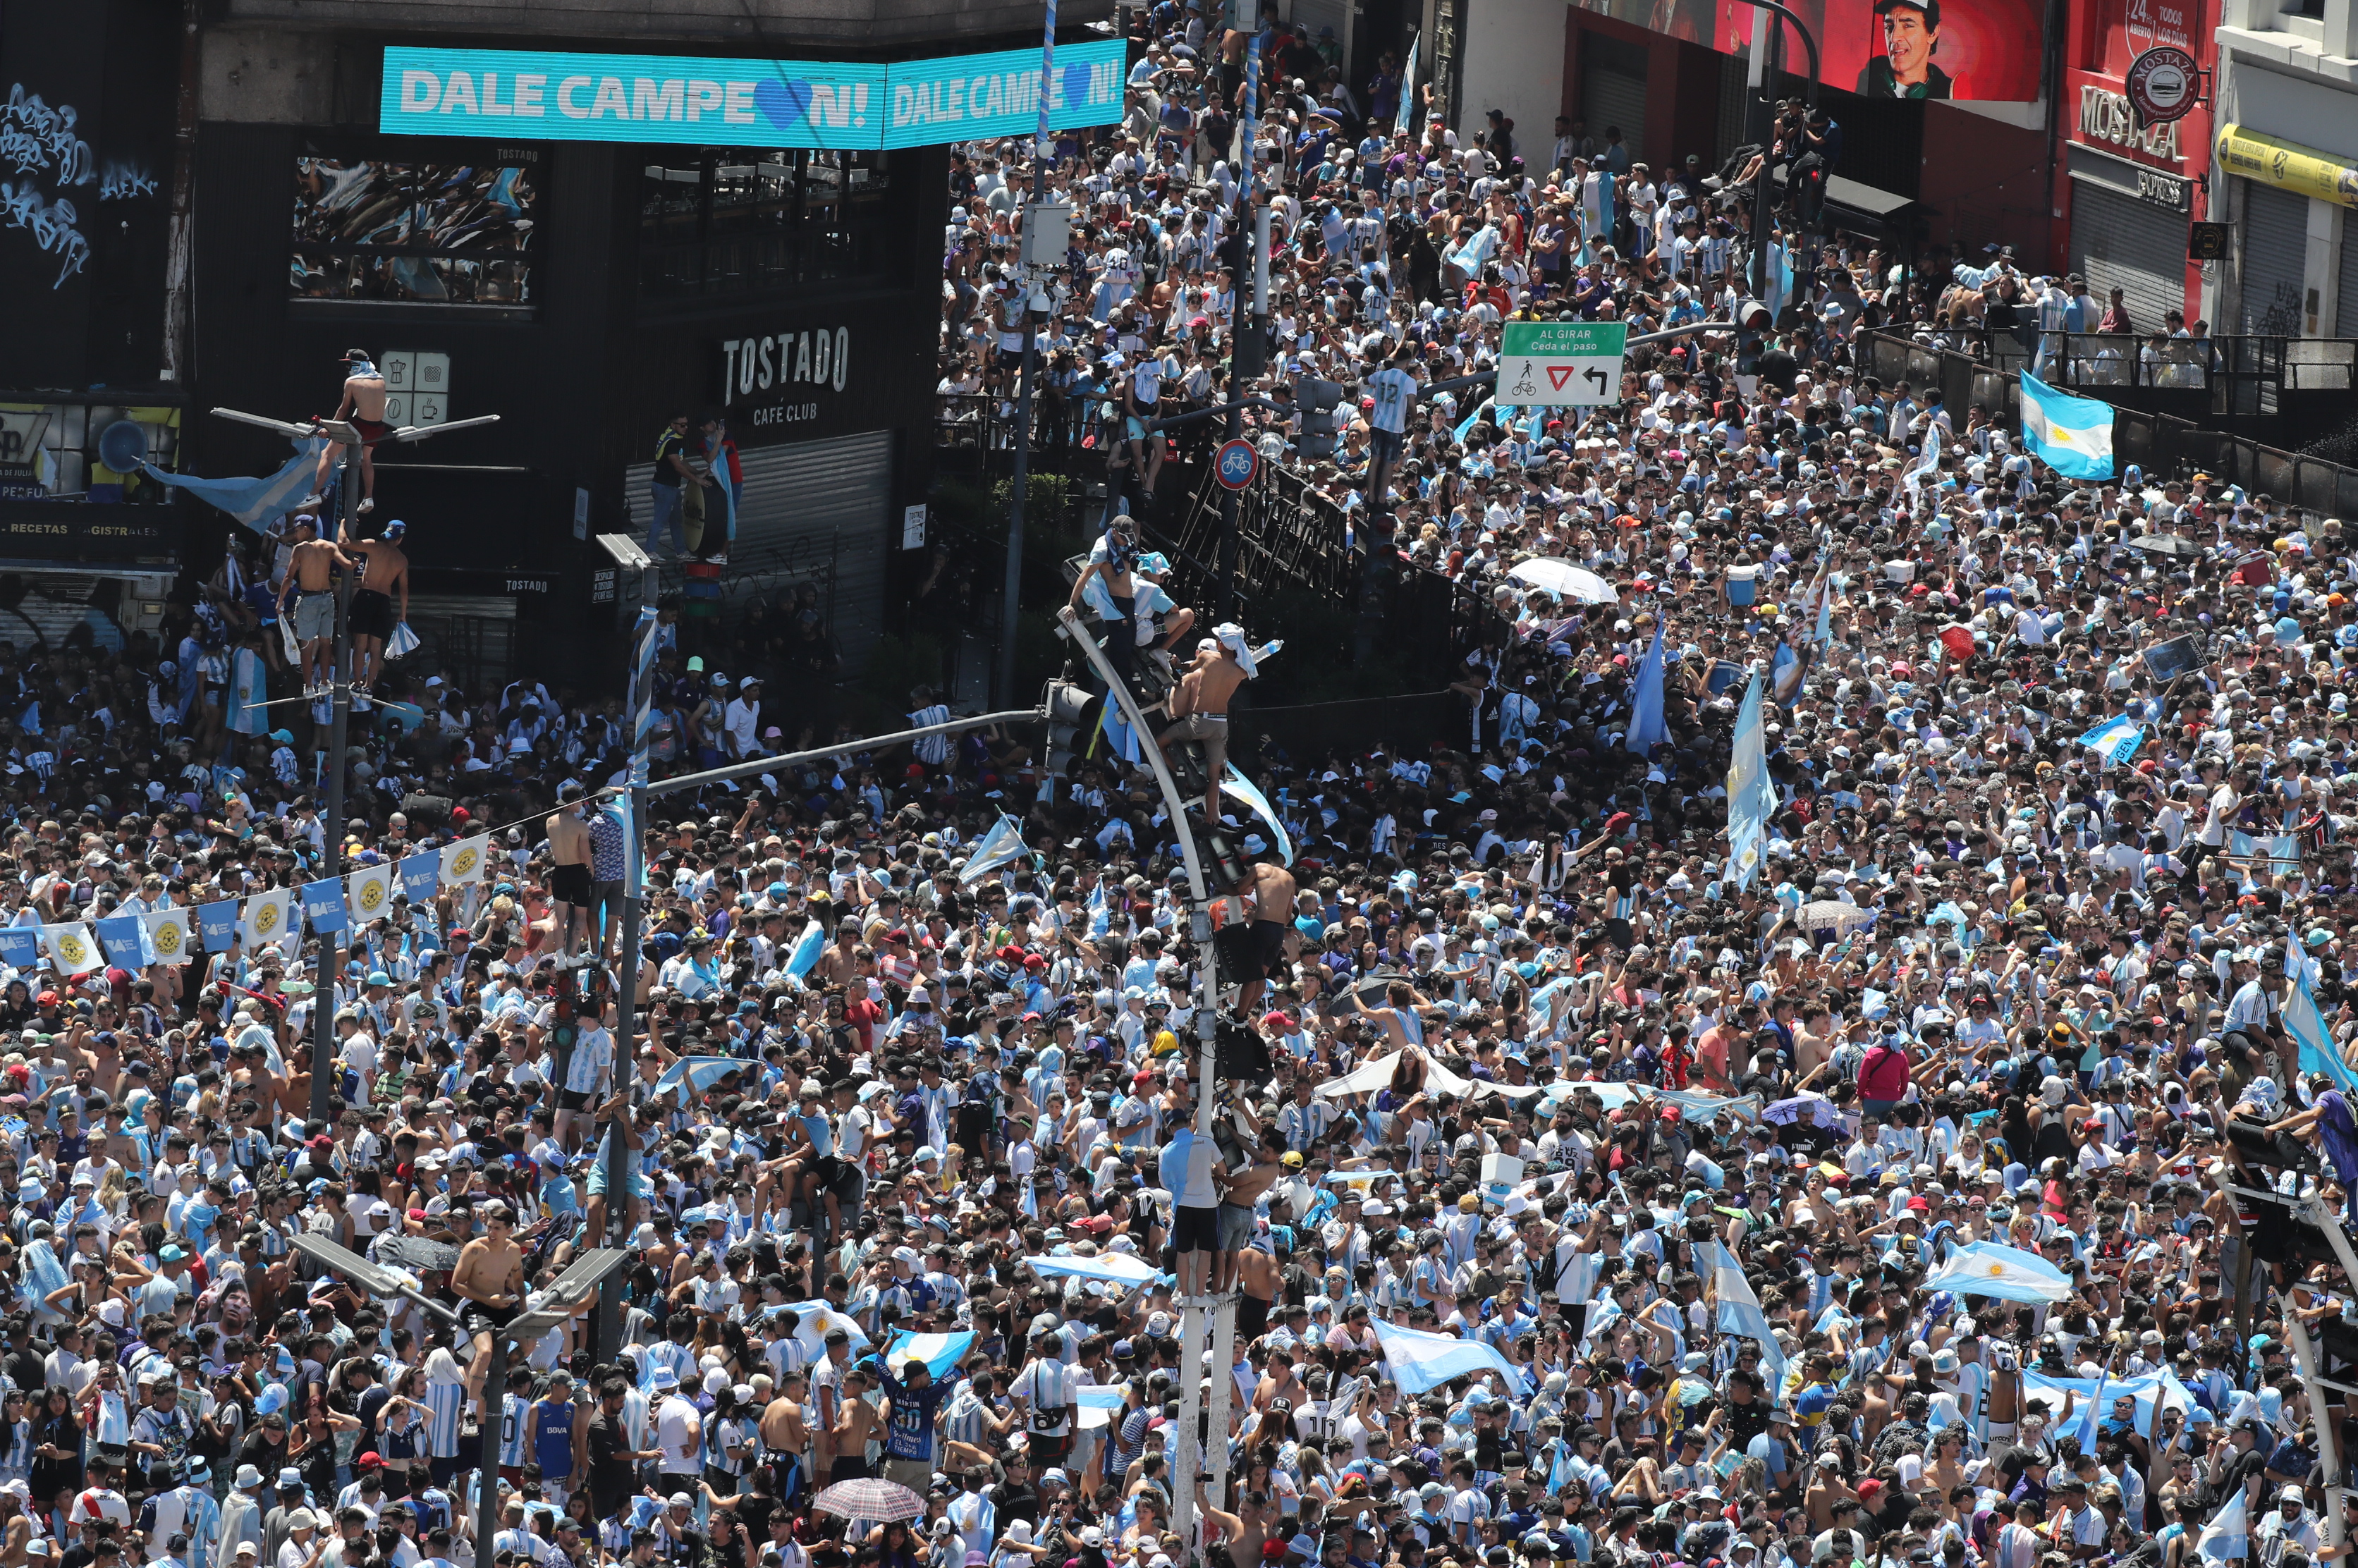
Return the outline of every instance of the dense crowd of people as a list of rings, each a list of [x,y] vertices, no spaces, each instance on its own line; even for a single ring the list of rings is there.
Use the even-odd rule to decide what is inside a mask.
[[[1316,377],[1351,389],[1332,453],[1284,412],[1250,416],[1265,458],[1305,471],[1350,515],[1355,546],[1476,588],[1492,612],[1458,671],[1463,728],[1434,741],[1268,746],[1221,792],[1221,935],[1199,946],[1174,823],[1148,770],[1109,740],[1056,778],[1033,735],[977,732],[659,796],[638,851],[611,800],[634,743],[624,700],[520,682],[487,694],[396,669],[353,726],[346,821],[319,817],[326,701],[261,707],[298,683],[272,625],[302,528],[262,535],[163,643],[7,653],[1,1177],[14,1302],[0,1327],[0,1568],[582,1568],[1425,1567],[1770,1568],[2323,1563],[2345,1504],[2320,1450],[2347,1413],[2299,1378],[2298,1357],[2352,1315],[2349,1281],[2285,1244],[2293,1203],[2358,1213],[2347,981],[2356,563],[2342,524],[2192,475],[2062,480],[1998,416],[1865,373],[1856,338],[2071,292],[1997,254],[1917,269],[1817,225],[1812,186],[1839,163],[1840,126],[1782,112],[1769,157],[1658,170],[1567,120],[1543,152],[1498,115],[1466,135],[1394,59],[1351,82],[1330,37],[1221,32],[1195,0],[1141,15],[1125,123],[1045,150],[1076,217],[1067,265],[1025,279],[1014,257],[1029,141],[960,148],[945,250],[943,390],[1011,401],[1034,325],[1045,416],[1083,422],[1128,500],[1074,593],[1192,749],[1220,750],[1205,671],[1250,659],[1247,636],[1174,602],[1154,542],[1182,469],[1152,420],[1228,396],[1247,205],[1271,215],[1269,399]],[[661,621],[656,773],[778,754],[838,718],[745,674],[835,667],[814,603],[747,629]],[[1631,350],[1617,400],[1518,407],[1423,388],[1494,363],[1504,321],[1563,318],[1701,330]],[[340,933],[255,925],[262,903],[395,866]],[[374,1295],[294,1249],[308,1233],[410,1274],[426,1298]],[[548,1299],[554,1276],[618,1230],[632,1255],[597,1304]],[[1194,1491],[1182,1410],[1217,1378],[1234,1386]],[[579,1309],[490,1382],[494,1336],[535,1307]],[[1188,1308],[1234,1314],[1234,1364],[1189,1361]],[[1777,233],[1753,234],[1747,182],[1782,168]],[[492,1538],[472,1517],[485,1432],[498,1448]],[[1216,1028],[1242,1067],[1206,1084],[1198,1043]],[[623,897],[644,872],[642,951],[622,953]]]

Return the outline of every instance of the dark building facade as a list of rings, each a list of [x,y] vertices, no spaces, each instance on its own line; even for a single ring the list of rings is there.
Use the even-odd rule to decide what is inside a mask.
[[[98,461],[98,435],[129,416],[162,461],[210,476],[271,473],[293,456],[285,439],[202,412],[222,406],[292,419],[332,412],[346,350],[369,350],[396,386],[395,423],[434,424],[498,414],[500,424],[381,451],[372,529],[396,516],[408,523],[419,628],[463,666],[546,669],[609,646],[619,596],[595,535],[648,525],[647,478],[660,432],[675,413],[722,415],[744,470],[726,592],[817,588],[851,667],[881,632],[892,561],[928,481],[947,152],[942,146],[824,152],[713,143],[691,146],[474,135],[385,135],[378,129],[387,46],[887,61],[1036,44],[1036,11],[936,4],[814,6],[665,5],[622,9],[438,4],[342,5],[229,0],[190,29],[171,0],[95,0],[87,7],[7,10],[0,49],[19,86],[1,157],[36,159],[0,204],[0,267],[32,324],[0,337],[0,573],[13,525],[76,570],[210,571],[233,521]],[[171,261],[175,194],[187,197],[185,269]],[[60,200],[81,219],[59,228]]]

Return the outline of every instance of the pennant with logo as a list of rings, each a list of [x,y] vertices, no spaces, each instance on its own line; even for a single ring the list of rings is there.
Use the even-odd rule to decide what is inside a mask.
[[[126,969],[144,968],[157,961],[143,921],[135,914],[112,916],[94,923],[94,930],[111,962]]]
[[[171,965],[184,964],[193,957],[198,945],[192,919],[193,912],[186,907],[173,907],[147,912],[139,917],[146,931],[148,948],[152,956],[147,962]]]
[[[76,922],[41,927],[42,944],[59,972],[69,977],[77,976],[104,967],[97,943],[87,925]]]
[[[337,933],[348,930],[349,921],[342,881],[330,879],[305,884],[300,893],[304,916],[312,930],[324,933]]]
[[[436,851],[427,850],[404,857],[398,863],[398,875],[401,892],[415,904],[430,900],[438,885],[442,856]]]
[[[37,968],[42,961],[39,950],[37,927],[9,926],[0,928],[0,962],[17,969]]]
[[[484,877],[490,860],[490,835],[484,834],[464,839],[446,847],[441,852],[440,878],[444,883],[461,884],[477,882]]]
[[[345,902],[352,919],[362,925],[390,915],[394,892],[393,882],[395,868],[389,861],[351,872],[345,880],[346,888]]]
[[[296,935],[297,895],[292,889],[276,889],[248,897],[239,932],[240,938],[249,952]]]
[[[198,926],[201,946],[207,951],[219,952],[230,948],[238,940],[240,922],[240,906],[234,900],[222,900],[200,906],[197,912]]]

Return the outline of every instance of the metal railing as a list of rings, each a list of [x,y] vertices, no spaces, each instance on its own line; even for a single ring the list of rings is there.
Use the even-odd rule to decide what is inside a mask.
[[[2137,464],[2148,478],[2187,478],[2198,471],[2316,514],[2338,516],[2358,515],[2358,470],[2324,457],[2288,451],[2217,427],[2215,415],[2178,413],[2130,406],[2109,395],[2104,385],[2083,385],[2075,389],[2115,404],[2113,448],[2119,465]],[[1883,332],[1861,333],[1855,346],[1860,367],[1889,384],[1904,379],[1916,388],[1940,387],[1952,411],[1981,405],[2001,425],[2018,429],[2018,372],[1979,362],[1969,352],[1921,343]],[[2335,346],[2331,341],[2274,340],[2281,344]],[[2255,343],[2264,340],[2244,339],[2212,341]]]
[[[2015,374],[2033,369],[2050,384],[2102,395],[2104,389],[2210,395],[2190,400],[2223,414],[2274,415],[2281,394],[2358,393],[2358,340],[2242,335],[2167,338],[2155,334],[2036,332],[2033,329],[2002,330],[1969,326],[1924,328],[1912,346],[1932,353],[1959,353],[1985,369]]]

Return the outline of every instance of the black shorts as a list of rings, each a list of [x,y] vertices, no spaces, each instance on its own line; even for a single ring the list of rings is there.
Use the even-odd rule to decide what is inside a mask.
[[[1214,1252],[1217,1247],[1217,1207],[1197,1207],[1181,1205],[1176,1206],[1171,1241],[1175,1252],[1182,1255],[1191,1252]]]
[[[388,595],[375,590],[362,589],[355,590],[349,608],[350,631],[356,636],[390,637],[395,628],[394,605]]]
[[[492,1333],[503,1328],[522,1311],[519,1306],[493,1307],[479,1303],[469,1302],[464,1308],[463,1325],[470,1335]]]
[[[590,1091],[575,1091],[561,1088],[557,1093],[557,1105],[560,1109],[570,1111],[580,1111],[586,1109],[590,1098]]]
[[[558,863],[552,866],[548,884],[551,897],[567,903],[586,909],[593,900],[595,885],[590,866],[584,863]]]
[[[1240,982],[1268,979],[1282,971],[1284,939],[1289,927],[1277,922],[1255,920],[1249,924],[1238,922],[1223,926],[1218,934],[1217,950],[1224,981],[1232,979]]]
[[[1389,466],[1398,461],[1404,448],[1404,433],[1370,428],[1370,453],[1372,460],[1382,465]]]

